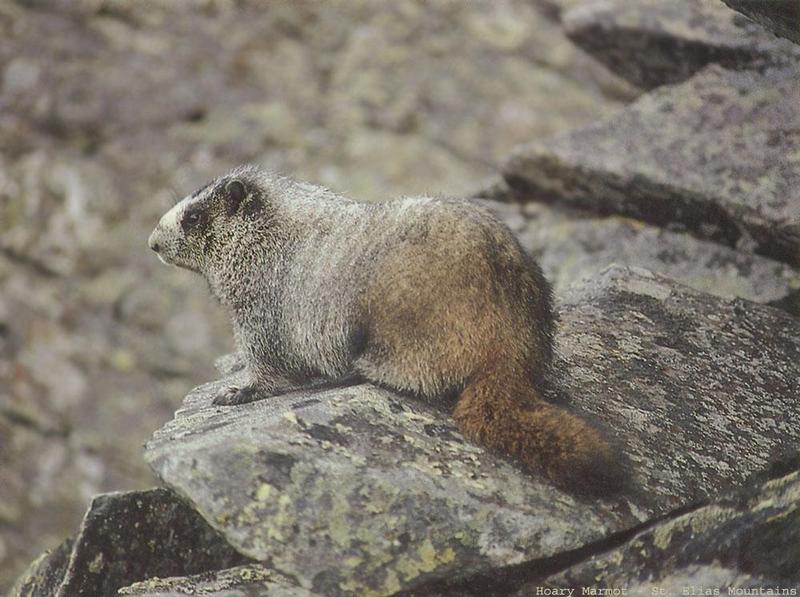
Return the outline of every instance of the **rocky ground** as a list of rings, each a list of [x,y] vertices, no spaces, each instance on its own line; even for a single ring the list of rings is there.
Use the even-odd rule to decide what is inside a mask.
[[[79,514],[91,503],[76,536],[32,564],[14,595],[140,594],[296,595],[335,594],[503,595],[588,586],[629,589],[629,594],[678,594],[686,587],[799,587],[798,436],[800,337],[800,117],[800,50],[718,2],[556,0],[524,3],[276,3],[266,12],[255,2],[137,3],[90,1],[2,4],[3,53],[0,183],[0,442],[0,589],[37,553],[77,529]],[[294,394],[229,410],[209,405],[216,382],[193,391],[172,418],[186,388],[213,377],[208,364],[228,347],[228,328],[194,276],[157,266],[143,244],[164,206],[212,174],[247,159],[368,199],[420,190],[478,197],[508,222],[554,282],[561,314],[557,364],[549,395],[602,424],[621,448],[631,484],[614,500],[590,502],[565,494],[461,439],[447,414],[368,386]],[[797,34],[778,2],[728,0],[787,38]],[[149,441],[144,455],[162,488],[92,495],[152,485],[139,444],[171,418]]]

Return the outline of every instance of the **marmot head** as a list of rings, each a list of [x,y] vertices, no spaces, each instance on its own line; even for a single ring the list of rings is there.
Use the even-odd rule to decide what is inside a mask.
[[[226,247],[236,246],[237,241],[248,238],[247,233],[255,228],[263,227],[263,221],[269,217],[270,205],[270,176],[255,166],[241,166],[218,178],[181,200],[163,216],[149,238],[148,244],[162,262],[206,274],[209,266],[226,251]]]

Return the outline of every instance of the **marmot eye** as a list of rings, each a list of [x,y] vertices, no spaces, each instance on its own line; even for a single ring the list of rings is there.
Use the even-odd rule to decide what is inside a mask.
[[[200,211],[196,210],[187,212],[184,216],[183,223],[185,228],[191,228],[199,225],[202,219],[202,215]]]

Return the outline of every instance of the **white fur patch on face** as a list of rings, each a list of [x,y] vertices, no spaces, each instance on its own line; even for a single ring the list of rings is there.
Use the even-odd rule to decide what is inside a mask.
[[[164,215],[162,217],[159,225],[166,233],[179,235],[182,234],[181,227],[181,220],[188,207],[202,200],[206,193],[196,196],[190,196],[186,197],[180,201]]]
[[[160,221],[160,227],[165,231],[172,233],[177,233],[180,225],[180,220],[185,208],[186,198],[173,207],[167,213],[163,215]]]
[[[182,222],[187,209],[200,201],[203,197],[188,196],[180,201],[164,214],[148,240],[149,246],[155,250],[160,261],[165,264],[197,271],[197,265],[192,257],[187,257],[187,250],[185,234],[183,229]]]

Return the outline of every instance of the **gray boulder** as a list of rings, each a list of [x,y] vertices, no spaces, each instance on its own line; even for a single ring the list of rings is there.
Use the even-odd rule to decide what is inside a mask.
[[[157,576],[171,576],[196,573],[213,568],[226,568],[250,561],[234,550],[192,510],[167,489],[159,488],[150,490],[103,494],[94,498],[74,540],[69,540],[53,551],[38,559],[18,581],[11,593],[11,597],[61,597],[84,596],[98,597],[116,594],[116,590],[135,581]]]
[[[657,523],[633,537],[622,546],[590,558],[542,581],[523,586],[518,595],[534,594],[536,587],[556,588],[591,586],[598,588],[638,587],[638,594],[652,594],[647,588],[654,586],[668,589],[689,586],[721,589],[754,587],[800,589],[800,512],[796,509],[800,498],[800,472],[795,472],[757,488],[733,494],[679,516]]]
[[[532,553],[552,554],[597,539],[634,520],[631,515],[606,503],[592,509],[533,477],[522,474],[512,465],[462,440],[445,413],[369,385],[281,396],[235,409],[223,409],[209,404],[215,391],[230,379],[199,388],[188,397],[183,408],[148,446],[146,458],[163,481],[186,496],[204,517],[226,535],[227,540],[246,556],[261,561],[270,560],[274,569],[297,578],[304,587],[329,595],[373,592],[388,594],[446,575],[468,573],[525,559]]]
[[[800,4],[794,0],[723,0],[728,6],[746,15],[775,33],[800,44]]]
[[[160,479],[180,494],[241,553],[296,579],[303,588],[331,595],[415,590],[446,578],[484,573],[495,568],[556,557],[631,529],[647,520],[741,485],[750,474],[764,468],[774,456],[800,446],[794,415],[800,406],[796,385],[800,370],[800,322],[781,311],[740,300],[724,300],[689,289],[646,271],[615,267],[574,289],[562,306],[557,362],[550,395],[607,428],[630,465],[630,487],[615,500],[586,502],[560,492],[542,480],[463,440],[444,411],[369,385],[290,394],[234,408],[214,407],[210,400],[220,385],[237,381],[235,376],[198,388],[147,446],[146,458]]]
[[[796,449],[800,442],[792,421],[800,403],[796,385],[800,368],[800,321],[783,312],[738,299],[724,300],[691,290],[645,270],[611,267],[589,282],[572,288],[562,304],[560,330],[556,345],[560,360],[556,364],[557,379],[553,384],[559,396],[567,396],[591,415],[619,433],[633,464],[634,476],[645,493],[637,497],[636,507],[648,510],[648,518],[739,486],[755,471],[763,470],[777,456]]]
[[[697,238],[685,232],[667,230],[621,216],[600,216],[536,202],[521,204],[496,201],[481,201],[484,205],[509,225],[525,248],[536,257],[558,296],[565,293],[569,287],[595,275],[612,264],[640,267],[668,277],[695,289],[726,298],[742,298],[757,302],[779,305],[794,314],[800,315],[800,308],[791,301],[800,288],[800,272],[786,264],[758,255],[741,252],[720,244]]]
[[[779,463],[772,479],[760,474],[742,490],[719,497],[712,502],[679,509],[630,531],[621,533],[575,552],[546,560],[531,560],[520,565],[493,570],[483,575],[429,585],[426,590],[414,594],[460,597],[555,595],[597,595],[625,595],[636,597],[691,595],[787,595],[800,588],[800,561],[796,547],[800,531],[800,519],[797,515],[796,506],[800,493],[800,460],[796,457]]]
[[[688,230],[700,237],[747,251],[753,251],[795,265],[800,264],[800,169],[795,165],[799,144],[796,132],[800,126],[800,71],[793,67],[772,68],[761,71],[729,71],[713,65],[683,84],[654,91],[603,122],[545,141],[520,147],[503,168],[507,183],[521,193],[600,213],[626,215],[666,228]]]
[[[707,65],[714,63],[733,69],[752,67],[790,55],[800,57],[800,49],[775,37],[720,3],[691,0],[636,0],[587,0],[562,14],[562,23],[569,37],[612,70],[634,84],[647,89],[683,81]]]

